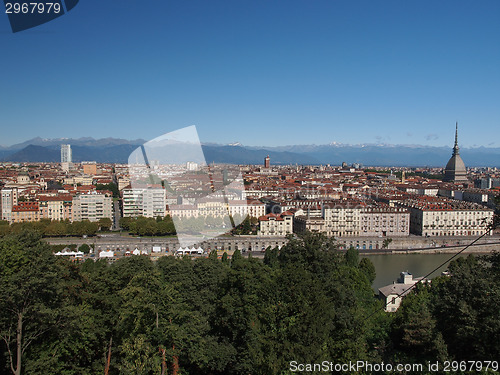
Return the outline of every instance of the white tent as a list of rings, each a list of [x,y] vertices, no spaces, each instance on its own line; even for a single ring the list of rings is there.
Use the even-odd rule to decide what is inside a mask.
[[[83,257],[84,253],[80,251],[64,251],[62,252],[58,252],[54,254],[57,256],[70,256]]]
[[[186,248],[180,247],[176,252],[176,254],[181,255],[189,254],[189,249],[187,246]]]

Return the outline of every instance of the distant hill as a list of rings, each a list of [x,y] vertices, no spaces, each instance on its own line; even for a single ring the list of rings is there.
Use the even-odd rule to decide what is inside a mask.
[[[262,149],[256,150],[250,150],[243,147],[235,146],[208,146],[202,145],[207,163],[250,164],[262,164],[265,157],[269,154],[275,164],[318,164],[317,160],[310,156],[287,152],[279,152]],[[73,162],[90,161],[114,163],[127,163],[129,155],[140,145],[123,144],[120,145],[96,147],[78,146],[72,146]],[[59,148],[30,145],[19,151],[5,157],[3,161],[20,162],[60,162],[60,152]]]
[[[129,155],[139,146],[139,144],[135,145],[129,144],[123,144],[119,145],[107,145],[90,147],[86,146],[72,146],[73,158],[73,162],[90,161],[95,161],[101,163],[127,163]]]
[[[62,144],[70,144],[73,146],[102,147],[121,145],[139,145],[145,143],[146,141],[141,139],[133,140],[132,141],[123,139],[113,138],[109,138],[95,139],[91,137],[84,137],[75,139],[71,138],[66,138],[48,139],[37,137],[27,141],[7,147],[0,148],[0,150],[13,150],[17,151],[23,149],[28,146],[31,145],[47,147],[58,147]]]
[[[4,161],[25,162],[55,162],[60,161],[60,151],[53,150],[45,147],[33,145],[29,145],[22,149],[4,158]]]
[[[211,144],[202,144],[207,163],[254,164],[263,164],[263,160],[268,154],[271,159],[271,164],[325,164],[340,165],[343,161],[349,164],[358,163],[368,166],[425,166],[436,167],[445,166],[451,155],[452,149],[445,147],[433,147],[413,145],[344,145],[340,144],[322,145],[297,145],[273,147],[247,147],[237,143],[230,145]],[[92,138],[68,139],[58,139],[54,140],[35,138],[29,141],[13,146],[0,148],[0,160],[22,162],[60,162],[60,144],[68,143],[72,146],[74,162],[91,161],[117,163],[126,163],[131,152],[144,142],[143,140],[127,141],[128,140],[109,138],[96,140]],[[500,148],[481,148],[461,148],[461,155],[466,165],[473,166],[500,167]],[[32,141],[37,144],[25,144]]]
[[[72,154],[74,162],[89,161],[94,161],[102,163],[126,163],[131,152],[139,146],[137,145],[124,144],[122,145],[117,145],[97,147],[77,146],[72,145]],[[60,149],[57,147],[45,147],[33,145],[29,145],[21,150],[7,156],[3,158],[4,161],[19,162],[60,162]]]
[[[7,157],[9,155],[13,153],[14,152],[3,149],[0,149],[0,161]]]
[[[415,166],[444,167],[451,156],[452,152],[452,148],[442,147],[433,147],[413,145],[308,145],[302,146],[295,145],[272,148],[268,148],[271,150],[280,151],[287,151],[300,154],[314,158],[323,164],[340,165],[343,161],[349,164],[358,163],[368,166]],[[500,167],[500,148],[481,148],[464,148],[459,151],[466,165],[467,166]]]
[[[281,165],[294,164],[319,164],[319,161],[312,155],[308,155],[284,151],[275,151],[264,149],[250,149],[239,146],[224,146],[202,145],[205,157],[207,163],[215,162],[216,163],[241,164],[263,164],[265,156],[269,155],[273,163]]]

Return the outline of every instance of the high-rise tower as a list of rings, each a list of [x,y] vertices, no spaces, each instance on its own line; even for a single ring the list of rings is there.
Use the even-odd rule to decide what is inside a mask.
[[[467,173],[465,165],[459,153],[458,138],[458,121],[456,124],[455,141],[452,156],[449,160],[446,166],[445,171],[444,181],[459,183],[463,182],[467,182]]]
[[[61,147],[61,163],[67,162],[70,163],[72,162],[72,156],[71,145],[67,144],[62,144]]]
[[[264,160],[264,167],[266,168],[270,168],[270,158],[268,154],[267,156]]]
[[[62,144],[61,147],[61,166],[64,171],[69,171],[72,165],[72,156],[71,145],[67,144]]]

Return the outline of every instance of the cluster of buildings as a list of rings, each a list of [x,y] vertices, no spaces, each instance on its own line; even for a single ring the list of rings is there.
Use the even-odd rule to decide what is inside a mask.
[[[413,234],[421,236],[474,236],[484,233],[493,219],[496,199],[500,194],[495,185],[498,178],[498,170],[478,170],[475,177],[468,174],[458,148],[458,128],[456,131],[452,156],[446,166],[443,181],[428,178],[422,173],[418,176],[405,177],[407,172],[410,176],[413,171],[403,168],[396,174],[383,170],[363,170],[349,167],[345,164],[341,167],[322,166],[270,168],[268,157],[263,168],[248,169],[245,178],[250,183],[246,191],[248,195],[265,202],[267,215],[260,218],[261,235],[286,232],[315,231],[339,238],[348,237],[401,237]],[[489,189],[477,188],[486,181]],[[433,170],[432,174],[442,172]]]
[[[6,163],[0,170],[0,220],[6,221],[10,223],[31,222],[43,219],[76,221],[88,220],[94,222],[104,218],[113,219],[113,195],[111,191],[98,189],[98,185],[105,185],[113,182],[112,167],[104,164],[99,166],[92,162],[72,164],[71,145],[61,145],[61,164],[52,163],[32,165],[28,166],[14,163]]]
[[[360,169],[360,165],[348,166],[345,162],[340,166],[272,166],[268,155],[261,166],[202,166],[194,162],[183,165],[161,165],[152,161],[148,169],[122,164],[98,164],[94,162],[73,163],[70,145],[61,145],[61,163],[31,165],[11,164],[0,165],[0,219],[13,223],[45,219],[77,221],[85,220],[96,221],[102,218],[117,219],[113,216],[155,218],[169,215],[180,219],[197,218],[252,217],[258,224],[258,236],[281,236],[306,230],[320,232],[336,238],[375,237],[403,237],[412,234],[423,236],[475,236],[484,232],[493,218],[496,198],[500,193],[500,175],[497,169],[477,169],[467,172],[458,148],[458,135],[456,131],[452,156],[444,169],[439,170],[401,168],[388,170],[382,168]],[[120,204],[120,210],[114,209],[112,192],[102,188],[107,184],[115,184],[119,193],[114,195]],[[430,179],[425,173],[443,173],[443,180]],[[237,174],[242,178],[240,188],[233,184]]]

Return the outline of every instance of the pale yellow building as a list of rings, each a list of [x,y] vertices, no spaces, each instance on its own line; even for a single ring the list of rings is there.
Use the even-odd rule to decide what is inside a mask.
[[[259,217],[259,227],[258,236],[285,236],[293,232],[293,214],[287,211],[281,214],[272,214],[272,213]]]
[[[18,202],[20,203],[12,207],[11,223],[31,222],[40,220],[40,213],[39,206],[38,202]]]
[[[68,220],[73,221],[73,197],[69,194],[61,194],[53,196],[39,196],[39,204],[42,218],[45,218],[58,221],[63,220]]]

